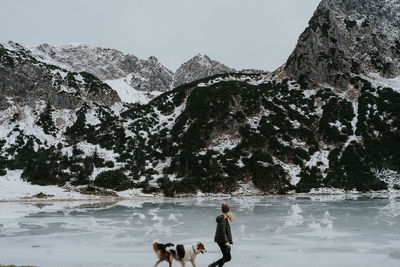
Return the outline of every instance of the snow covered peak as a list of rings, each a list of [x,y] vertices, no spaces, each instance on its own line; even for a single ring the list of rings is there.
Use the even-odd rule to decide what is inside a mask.
[[[0,44],[3,46],[7,49],[13,51],[24,49],[22,45],[18,43],[16,43],[12,41],[7,41],[9,42],[1,43]]]
[[[115,79],[123,77],[132,72],[137,66],[138,58],[132,55],[126,55],[117,50],[90,46],[82,44],[73,44],[58,46],[54,46],[47,44],[43,44],[36,47],[31,48],[32,53],[41,61],[61,67],[70,71],[79,72],[84,71],[92,74],[102,80]]]
[[[192,63],[193,61],[198,62],[201,64],[208,65],[212,65],[214,61],[215,62],[217,62],[213,60],[206,55],[204,55],[200,53],[199,53],[191,59]]]
[[[233,72],[238,72],[234,69],[230,68],[223,64],[215,60],[213,60],[206,55],[198,54],[190,59],[179,67],[174,76],[173,88],[174,87],[190,82],[210,76],[218,74]]]

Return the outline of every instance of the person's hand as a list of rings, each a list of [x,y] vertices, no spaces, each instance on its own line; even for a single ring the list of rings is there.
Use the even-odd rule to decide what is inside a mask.
[[[224,244],[228,247],[231,247],[231,244],[229,243]]]

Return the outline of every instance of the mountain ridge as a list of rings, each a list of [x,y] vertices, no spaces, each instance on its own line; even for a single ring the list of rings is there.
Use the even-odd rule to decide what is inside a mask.
[[[129,86],[139,91],[143,91],[147,97],[152,98],[151,91],[165,92],[177,86],[209,76],[230,72],[238,72],[234,69],[226,66],[215,60],[210,59],[207,55],[198,54],[186,61],[174,72],[163,66],[156,57],[152,56],[145,60],[129,54],[125,54],[115,49],[95,47],[82,44],[74,45],[70,45],[52,46],[47,44],[43,44],[36,47],[31,47],[30,51],[41,60],[45,62],[63,67],[70,71],[79,72],[83,71],[91,73],[103,81],[110,81],[125,78]]]

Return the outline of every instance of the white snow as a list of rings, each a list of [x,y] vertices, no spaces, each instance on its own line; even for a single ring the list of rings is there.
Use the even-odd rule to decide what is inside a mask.
[[[387,87],[391,88],[395,91],[399,93],[400,93],[400,76],[393,78],[386,78],[382,77],[377,73],[371,73],[366,76],[363,76],[363,79],[364,78],[371,82],[374,87]]]
[[[358,120],[358,101],[353,101],[352,105],[353,107],[353,111],[355,115],[352,120],[351,122],[353,133],[348,139],[344,145],[343,150],[353,141],[358,141],[359,139],[356,135],[356,128]]]
[[[0,176],[0,200],[2,201],[19,200],[25,198],[31,198],[35,195],[41,193],[41,192],[47,195],[54,195],[53,199],[86,199],[93,198],[93,196],[87,196],[56,186],[45,186],[33,185],[21,179],[22,170],[18,170],[12,171],[8,170],[6,176]]]
[[[230,75],[226,77],[218,77],[214,79],[210,80],[206,82],[201,82],[196,85],[199,87],[207,87],[218,83],[222,81],[235,81],[246,82],[249,84],[253,85],[257,85],[265,83],[272,81],[271,74],[262,74],[252,78],[246,75],[239,76],[239,77],[235,75]]]
[[[237,146],[240,143],[241,139],[236,137],[231,136],[227,134],[223,134],[225,135],[222,135],[213,140],[211,145],[206,149],[203,151],[201,151],[205,154],[207,150],[212,150],[217,152],[221,154],[223,154],[225,149],[231,150]]]
[[[235,196],[248,196],[257,195],[261,195],[263,194],[262,191],[257,188],[252,181],[248,181],[250,182],[239,182],[238,185],[238,189],[233,192],[232,195]]]
[[[296,138],[295,138],[291,140],[292,144],[292,146],[297,147],[301,147],[303,148],[307,146],[307,143],[303,141],[300,141]]]
[[[53,137],[55,136],[45,134],[41,126],[36,125],[38,116],[33,113],[39,114],[42,112],[46,104],[42,101],[38,101],[33,108],[27,106],[21,107],[15,104],[15,105],[10,106],[7,110],[0,112],[0,139],[3,139],[7,141],[6,146],[7,147],[15,143],[15,138],[20,132],[13,132],[12,131],[16,125],[19,125],[19,129],[22,130],[25,135],[32,135],[36,137],[42,141],[42,142],[46,142],[48,146],[55,145],[55,146],[60,142],[62,142],[62,132],[59,132],[57,136]],[[64,122],[68,122],[69,120],[68,116],[69,112],[68,110],[62,110],[64,111],[56,110],[54,116],[55,121],[58,118],[63,120]],[[18,113],[21,120],[14,123],[8,123],[15,113]],[[11,131],[12,135],[8,136]]]
[[[98,117],[95,109],[90,109],[89,112],[86,113],[86,124],[94,126],[100,124],[101,122]]]
[[[299,173],[300,175],[301,169],[299,166],[292,164],[288,164],[281,162],[279,163],[285,171],[289,176],[290,177],[289,181],[291,185],[297,185],[297,184],[300,180]]]
[[[40,193],[53,196],[44,199],[47,201],[66,200],[72,201],[73,200],[96,199],[100,200],[105,199],[110,199],[110,197],[105,197],[82,194],[73,190],[68,186],[63,187],[53,186],[46,186],[34,185],[21,179],[22,170],[8,170],[6,176],[0,176],[0,203],[4,201],[43,201],[43,199],[36,198],[34,196]],[[119,198],[135,199],[138,197],[154,197],[154,194],[146,194],[142,193],[141,189],[131,189],[123,191],[117,192]]]
[[[397,172],[389,169],[384,169],[380,170],[376,169],[372,169],[372,171],[376,177],[385,182],[388,186],[389,193],[390,192],[395,192],[397,191],[393,188],[396,187],[400,188],[400,173]]]
[[[329,161],[328,157],[330,152],[329,150],[320,150],[322,151],[317,151],[313,154],[308,162],[306,162],[305,166],[308,167],[318,166],[319,169],[320,169],[324,177],[326,176],[325,171],[326,170],[329,168]],[[323,164],[319,166],[317,165],[319,164],[316,163],[320,162]]]
[[[299,129],[301,125],[297,120],[291,121],[290,119],[290,123],[291,122],[294,129]]]
[[[129,76],[122,78],[113,80],[109,80],[103,81],[106,83],[117,92],[122,102],[131,103],[136,103],[145,104],[149,102],[149,99],[145,96],[144,92],[139,91],[135,89],[129,85],[130,78],[130,74]]]
[[[336,120],[335,123],[329,123],[330,126],[332,126],[336,127],[339,131],[340,133],[344,127],[345,129],[345,125],[343,125],[340,121]]]

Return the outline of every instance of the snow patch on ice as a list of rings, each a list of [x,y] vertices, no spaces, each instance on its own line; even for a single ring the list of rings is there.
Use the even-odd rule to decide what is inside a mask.
[[[5,201],[15,200],[19,200],[23,198],[29,197],[30,198],[37,194],[41,193],[48,195],[53,195],[52,199],[84,199],[93,198],[93,196],[86,196],[76,192],[70,192],[63,188],[56,186],[44,186],[34,185],[21,179],[22,170],[8,170],[6,176],[0,176],[0,192],[1,200]]]
[[[276,233],[278,234],[282,232],[284,230],[290,227],[298,226],[303,224],[304,222],[303,216],[301,215],[302,211],[302,210],[298,204],[295,204],[291,206],[291,209],[288,214],[287,219],[283,225],[277,228]]]
[[[389,201],[389,203],[385,206],[381,208],[380,207],[379,213],[380,217],[388,223],[388,224],[393,225],[393,219],[400,216],[400,203],[395,199],[397,198],[390,198]]]

